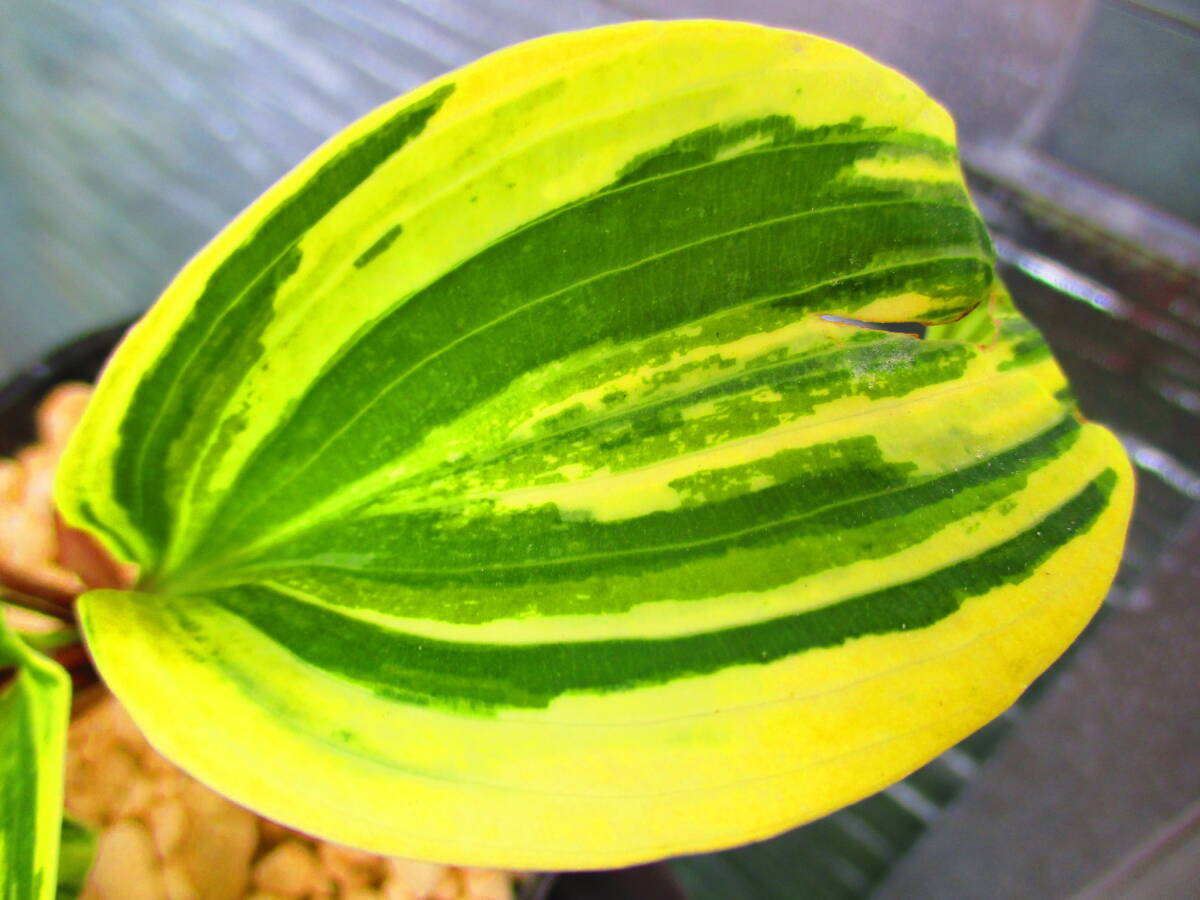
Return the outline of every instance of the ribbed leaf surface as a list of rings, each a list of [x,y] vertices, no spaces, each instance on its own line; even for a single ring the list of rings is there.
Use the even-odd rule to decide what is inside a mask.
[[[543,868],[607,866],[761,838],[891,783],[1002,710],[1074,637],[1100,602],[1118,560],[1132,489],[1124,454],[1108,432],[1080,422],[1042,339],[1012,310],[994,276],[991,245],[962,185],[949,116],[906,79],[847,48],[813,37],[751,26],[698,22],[628,25],[542,39],[489,57],[376,111],[319,150],[202,250],[118,351],[67,457],[58,492],[66,516],[144,567],[138,592],[91,592],[81,604],[85,634],[103,674],[161,750],[236,799],[293,825],[362,847],[437,860]],[[951,322],[923,341],[834,320]]]
[[[60,666],[30,648],[8,627],[0,607],[0,671],[13,667],[9,681],[0,688],[0,896],[6,900],[52,900],[56,897],[67,724],[70,701],[70,681]]]

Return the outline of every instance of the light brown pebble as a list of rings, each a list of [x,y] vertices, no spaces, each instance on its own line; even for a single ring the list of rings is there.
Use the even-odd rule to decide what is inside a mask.
[[[40,440],[55,447],[63,447],[83,413],[93,391],[92,385],[75,382],[69,382],[58,385],[43,399],[36,416],[37,429]]]
[[[62,623],[52,618],[24,609],[12,606],[3,606],[2,611],[4,619],[11,629],[29,632],[46,633],[62,630]]]
[[[143,748],[139,758],[142,767],[148,772],[156,775],[179,774],[180,770],[172,763],[147,744]]]
[[[18,502],[23,492],[24,480],[24,472],[22,467],[14,460],[6,458],[0,458],[0,504],[14,503]]]
[[[25,470],[25,479],[20,506],[32,519],[36,519],[38,544],[40,555],[31,561],[38,565],[52,562],[57,554],[57,533],[54,522],[52,493],[54,477],[60,450],[46,445],[35,445],[21,450],[16,457]],[[32,548],[31,535],[23,535],[27,548]]]
[[[188,782],[188,778],[181,772],[172,772],[167,771],[158,773],[155,782],[154,791],[155,797],[159,799],[178,798],[182,796],[184,788]]]
[[[104,807],[103,817],[106,821],[111,820],[118,804],[140,776],[140,770],[135,760],[127,753],[120,749],[115,749],[109,752],[97,755],[91,763],[91,773],[95,793]]]
[[[511,900],[512,896],[511,877],[506,872],[495,870],[466,868],[461,870],[465,894],[473,900]]]
[[[18,568],[26,575],[58,586],[59,576],[51,570],[51,562],[57,550],[57,546],[52,519],[48,510],[40,511],[26,506],[10,507],[6,509],[2,530],[5,538],[4,555],[9,564]]]
[[[48,495],[33,499],[21,498],[0,502],[0,558],[26,575],[52,587],[76,594],[82,587],[80,579],[56,564],[57,542],[51,503]],[[21,493],[26,493],[31,485],[23,479],[20,484]]]
[[[290,838],[298,837],[297,833],[283,825],[274,821],[266,819],[258,819],[261,841],[268,846],[272,846]]]
[[[201,900],[240,900],[249,888],[250,866],[258,841],[258,831],[254,815],[224,799],[197,782],[188,781],[179,795],[190,819],[203,825],[192,830],[177,849],[176,855],[199,890]]]
[[[118,746],[111,727],[112,711],[115,701],[110,700],[94,706],[71,724],[70,734],[72,743],[77,743],[81,756],[90,761],[106,756]]]
[[[165,893],[160,865],[155,855],[150,835],[142,824],[133,820],[125,820],[104,831],[99,838],[95,862],[90,872],[81,900],[163,900]]]
[[[428,900],[459,900],[463,893],[463,884],[459,870],[448,868],[443,870],[442,875],[432,891],[427,896]]]
[[[378,891],[369,887],[352,887],[339,894],[339,900],[383,900],[383,895]]]
[[[113,816],[118,819],[125,818],[141,818],[144,813],[148,812],[151,804],[154,800],[153,781],[142,773],[137,777],[123,794],[119,796],[113,810]]]
[[[17,505],[6,502],[0,502],[0,559],[11,565],[15,563],[17,558],[16,547],[21,538],[20,526],[22,513]]]
[[[24,473],[24,483],[21,498],[22,503],[28,508],[36,506],[39,513],[50,514],[54,475],[60,453],[58,449],[43,443],[26,446],[18,451],[15,458]]]
[[[397,876],[388,876],[381,888],[382,895],[385,900],[418,900],[417,895],[409,885]]]
[[[166,892],[167,900],[200,900],[201,895],[191,875],[186,869],[182,862],[176,859],[170,859],[163,864],[163,879]]]
[[[322,881],[322,873],[316,856],[310,847],[297,840],[286,840],[272,850],[255,865],[253,877],[255,886],[261,890],[270,892],[285,898],[301,898],[319,888]]]
[[[179,798],[192,817],[202,820],[211,818],[219,820],[228,815],[233,815],[242,810],[230,801],[198,781],[187,778],[182,778]]]
[[[416,897],[423,898],[431,894],[440,881],[445,867],[436,864],[413,860],[391,858],[386,861],[388,874],[408,886]]]
[[[384,866],[382,858],[377,855],[327,842],[320,842],[317,847],[318,856],[323,867],[333,878],[343,892],[353,888],[374,886],[384,877]]]
[[[149,745],[145,737],[123,705],[116,703],[110,704],[108,726],[111,730],[113,738],[120,743],[135,757],[140,757],[144,756]]]
[[[176,797],[169,797],[160,800],[149,809],[146,815],[146,821],[149,827],[158,853],[164,858],[170,856],[182,841],[187,827],[187,814],[182,804]]]
[[[102,710],[115,701],[108,698],[74,717],[68,730],[69,748],[79,753],[81,757],[90,757],[93,746],[101,744],[111,744],[111,740],[103,723]]]
[[[82,763],[69,768],[65,784],[66,801],[65,808],[73,816],[89,826],[98,827],[104,823],[109,804],[109,798],[91,777],[90,767]]]

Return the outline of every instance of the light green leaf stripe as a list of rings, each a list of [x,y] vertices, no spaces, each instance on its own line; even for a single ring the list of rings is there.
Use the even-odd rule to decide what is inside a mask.
[[[381,108],[331,141],[247,210],[190,263],[116,353],[64,461],[57,489],[64,515],[143,567],[135,592],[92,591],[80,603],[84,635],[104,676],[160,750],[237,800],[304,830],[389,853],[454,862],[548,869],[612,866],[760,838],[881,789],[1000,712],[1068,645],[1094,611],[1114,573],[1132,498],[1128,463],[1111,434],[1078,418],[1055,362],[996,282],[991,244],[962,184],[949,116],[909,81],[852,50],[811,36],[727,22],[635,23],[537,40],[488,57]],[[927,340],[856,326],[853,322],[928,322]]]
[[[0,895],[9,900],[53,900],[56,896],[67,723],[70,703],[70,681],[61,667],[27,647],[7,625],[0,609],[0,671],[14,665],[11,679],[0,690]]]

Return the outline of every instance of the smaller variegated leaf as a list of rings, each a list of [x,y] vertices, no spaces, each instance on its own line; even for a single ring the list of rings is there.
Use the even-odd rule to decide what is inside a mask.
[[[0,896],[6,900],[54,900],[56,895],[63,799],[64,761],[70,701],[70,680],[62,668],[25,644],[9,626],[0,607],[0,675],[8,677],[0,688]]]

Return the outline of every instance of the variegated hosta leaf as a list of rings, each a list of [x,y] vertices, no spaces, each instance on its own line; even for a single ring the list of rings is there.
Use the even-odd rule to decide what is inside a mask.
[[[56,896],[67,726],[70,702],[70,681],[62,667],[30,648],[9,628],[0,607],[0,672],[11,677],[0,688],[0,897],[4,900],[53,900]]]
[[[300,828],[384,852],[458,862],[544,868],[607,866],[760,838],[883,788],[1002,710],[1068,644],[1093,612],[1113,575],[1130,506],[1129,468],[1110,434],[1079,421],[1040,337],[1012,312],[995,280],[991,246],[962,186],[949,116],[900,75],[828,40],[752,26],[696,22],[628,25],[543,39],[485,58],[373,113],[327,144],[243,214],[190,263],[115,356],[67,457],[58,493],[67,517],[144,567],[137,592],[91,592],[81,603],[86,638],[105,677],[159,749],[235,799]],[[822,318],[948,323],[925,342]]]

